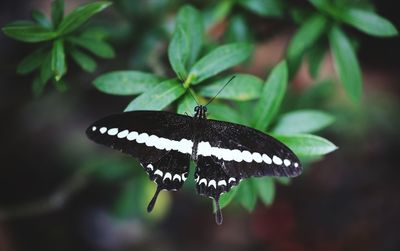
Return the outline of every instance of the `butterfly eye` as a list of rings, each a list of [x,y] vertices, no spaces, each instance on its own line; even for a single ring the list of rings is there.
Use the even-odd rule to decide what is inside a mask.
[[[197,112],[199,107],[197,106],[195,106],[194,109],[195,112]]]
[[[204,106],[203,108],[204,112],[207,112],[207,107]]]

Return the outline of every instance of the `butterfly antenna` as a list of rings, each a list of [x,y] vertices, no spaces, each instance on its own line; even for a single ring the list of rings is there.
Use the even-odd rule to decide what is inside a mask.
[[[212,102],[222,91],[236,76],[235,75],[231,77],[225,84],[217,93],[214,97],[212,97],[209,101],[205,106],[206,106]]]
[[[190,95],[191,95],[194,100],[199,107],[199,103],[194,94],[193,94],[191,89],[189,88],[188,90]]]

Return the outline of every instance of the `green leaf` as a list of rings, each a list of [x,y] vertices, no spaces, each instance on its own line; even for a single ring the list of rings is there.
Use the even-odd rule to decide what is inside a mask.
[[[228,204],[230,204],[235,197],[237,193],[239,187],[232,187],[230,191],[226,193],[221,194],[219,202],[220,203],[220,207],[221,209],[225,208]]]
[[[113,58],[115,55],[114,49],[107,43],[101,40],[94,39],[92,38],[84,37],[80,36],[82,37],[69,37],[68,36],[67,41],[72,43],[73,44],[81,47],[89,51],[99,57],[106,58]]]
[[[166,107],[174,101],[184,94],[186,89],[175,79],[171,79],[162,82],[153,88],[147,91],[136,98],[126,107],[125,112],[135,110],[160,110]]]
[[[366,33],[373,36],[385,37],[398,35],[398,32],[394,25],[388,20],[370,11],[362,10],[363,9],[348,8],[343,11],[341,15],[341,20]]]
[[[70,50],[69,51],[72,58],[82,69],[88,72],[92,72],[96,69],[97,65],[96,61],[88,55],[79,50],[75,48],[70,48]]]
[[[38,42],[50,40],[56,37],[57,34],[55,32],[36,24],[22,23],[15,23],[6,26],[2,29],[5,34],[10,37],[20,41],[29,42]]]
[[[161,78],[153,74],[145,73],[137,71],[114,71],[102,75],[98,77],[94,80],[94,84],[97,89],[105,93],[115,95],[133,95],[142,93],[151,89],[159,85],[162,80]]]
[[[225,40],[225,41],[232,42],[248,42],[252,40],[252,37],[250,33],[250,28],[246,21],[244,17],[240,15],[236,15],[231,18],[228,29],[225,34],[226,39]]]
[[[37,22],[38,24],[44,28],[49,29],[53,28],[52,27],[52,25],[48,18],[46,17],[44,13],[38,10],[33,10],[32,12],[32,16],[33,20]]]
[[[241,123],[242,121],[242,116],[235,110],[229,106],[225,104],[219,103],[212,103],[207,105],[208,109],[208,118],[212,119],[225,121],[235,123]]]
[[[95,14],[103,10],[108,7],[111,3],[112,2],[102,1],[97,1],[99,2],[95,2],[83,5],[75,9],[64,18],[59,25],[57,29],[57,31],[61,36],[61,34],[65,34],[73,31],[78,28],[82,25],[90,18]]]
[[[240,182],[239,190],[237,194],[237,198],[242,205],[250,212],[253,211],[256,205],[257,199],[255,188],[253,183],[253,179],[247,179]]]
[[[191,53],[190,48],[188,37],[182,28],[178,27],[174,33],[171,41],[168,48],[168,55],[170,63],[173,69],[177,75],[181,80],[185,80],[187,76],[187,63]]]
[[[182,97],[178,103],[178,105],[177,112],[180,114],[186,114],[190,115],[194,113],[194,109],[197,105],[197,104],[192,95],[189,93],[188,92],[192,90],[188,89],[187,90],[186,94]],[[193,92],[191,93],[194,95],[195,95]]]
[[[43,61],[40,67],[40,71],[38,75],[34,78],[32,86],[32,90],[34,97],[38,97],[42,94],[45,87],[52,75],[51,66],[51,53],[46,53],[43,57]]]
[[[301,61],[302,56],[307,49],[313,46],[316,41],[318,40],[325,30],[327,23],[327,19],[323,16],[318,14],[314,14],[314,15],[307,19],[302,25],[293,37],[289,43],[287,50],[287,56],[288,64],[290,69],[290,73],[293,74],[296,72]]]
[[[196,63],[191,70],[189,74],[194,77],[193,84],[197,84],[208,78],[213,76],[225,70],[242,62],[247,59],[250,55],[252,51],[252,46],[247,43],[233,43],[218,47],[206,55],[198,61]]]
[[[340,20],[341,18],[341,14],[343,10],[342,10],[333,4],[332,3],[331,1],[327,0],[309,0],[315,7],[323,13],[325,13],[331,16],[336,19]]]
[[[349,39],[342,31],[339,27],[335,26],[330,32],[329,37],[330,45],[332,50],[334,65],[336,71],[340,79],[343,84],[347,94],[355,102],[359,102],[362,94],[362,77],[360,67],[355,53]]]
[[[269,125],[272,121],[279,109],[280,105],[282,101],[287,87],[288,75],[287,62],[283,61],[273,68],[265,84],[261,93],[261,97],[256,106],[254,110],[254,114],[255,114],[253,122],[254,128],[261,130],[265,130]]]
[[[179,11],[177,15],[176,22],[176,29],[182,29],[183,33],[187,36],[188,40],[189,50],[190,55],[187,61],[188,67],[191,67],[196,60],[198,56],[202,46],[203,42],[203,36],[204,32],[203,21],[201,14],[198,10],[189,5],[184,5]]]
[[[274,178],[276,181],[277,182],[282,185],[287,185],[291,184],[291,178],[287,177],[274,177]]]
[[[275,196],[275,188],[274,179],[271,177],[263,177],[261,178],[254,178],[253,180],[258,189],[258,193],[262,201],[265,205],[270,205],[273,203]]]
[[[61,22],[63,18],[64,12],[64,0],[52,0],[51,7],[51,13],[52,21],[54,28],[57,28],[58,26]]]
[[[320,71],[320,68],[323,62],[326,52],[327,49],[323,46],[318,44],[309,49],[308,54],[309,73],[311,77],[315,78],[313,79],[317,78]]]
[[[314,156],[324,155],[330,153],[338,148],[331,142],[321,137],[313,135],[307,134],[299,134],[297,135],[276,135],[276,138],[281,141],[291,149],[296,155],[305,157]]]
[[[263,81],[259,78],[255,76],[247,74],[235,74],[236,77],[230,82],[218,96],[218,98],[222,98],[239,101],[245,101],[254,99],[259,98],[262,87]],[[211,98],[215,96],[227,82],[231,79],[233,75],[230,75],[211,82],[210,84],[203,86],[199,87],[199,94],[203,96]]]
[[[286,134],[308,133],[317,131],[322,129],[330,125],[334,122],[334,117],[324,112],[316,110],[299,110],[295,111],[282,115],[279,120],[277,124],[273,130],[273,133],[280,134]]]
[[[38,68],[42,63],[46,54],[45,50],[43,47],[34,51],[23,59],[18,65],[17,68],[17,73],[22,74],[26,74],[31,72]]]
[[[283,9],[282,2],[278,0],[239,0],[238,3],[249,10],[262,16],[271,17],[279,17],[283,15]]]
[[[57,81],[59,81],[65,73],[66,71],[66,67],[65,54],[64,49],[63,40],[59,39],[53,42],[52,53],[51,65],[51,69],[56,80]]]

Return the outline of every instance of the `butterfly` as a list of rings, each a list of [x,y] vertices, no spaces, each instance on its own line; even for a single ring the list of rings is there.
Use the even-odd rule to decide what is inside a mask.
[[[157,185],[156,191],[147,208],[148,212],[152,211],[158,195],[161,190],[178,191],[188,177],[190,160],[196,162],[196,169],[194,175],[197,193],[211,198],[215,201],[216,209],[216,221],[219,226],[222,222],[222,215],[219,203],[220,196],[239,184],[241,180],[251,177],[272,176],[281,176],[294,177],[300,175],[302,171],[302,167],[297,157],[287,146],[270,136],[252,128],[237,124],[221,121],[206,118],[207,107],[200,105],[194,108],[195,116],[182,115],[164,111],[135,111],[112,115],[99,120],[89,126],[86,132],[88,137],[96,142],[136,157],[149,176]]]

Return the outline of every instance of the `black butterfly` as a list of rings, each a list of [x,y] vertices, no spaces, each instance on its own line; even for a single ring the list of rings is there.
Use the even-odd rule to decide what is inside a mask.
[[[242,125],[220,121],[206,119],[207,106],[195,106],[195,116],[191,117],[163,111],[136,111],[108,116],[96,122],[88,128],[86,132],[89,138],[96,142],[122,151],[136,157],[147,172],[149,176],[158,186],[154,196],[148,206],[148,212],[152,211],[159,192],[164,189],[176,191],[180,189],[187,178],[191,158],[196,164],[195,179],[197,192],[201,195],[214,199],[217,207],[216,218],[217,225],[222,223],[222,216],[219,204],[219,199],[221,194],[228,191],[234,186],[238,185],[241,180],[249,177],[270,176],[285,176],[294,177],[301,174],[302,168],[298,159],[292,151],[282,143],[271,137],[257,130]]]

